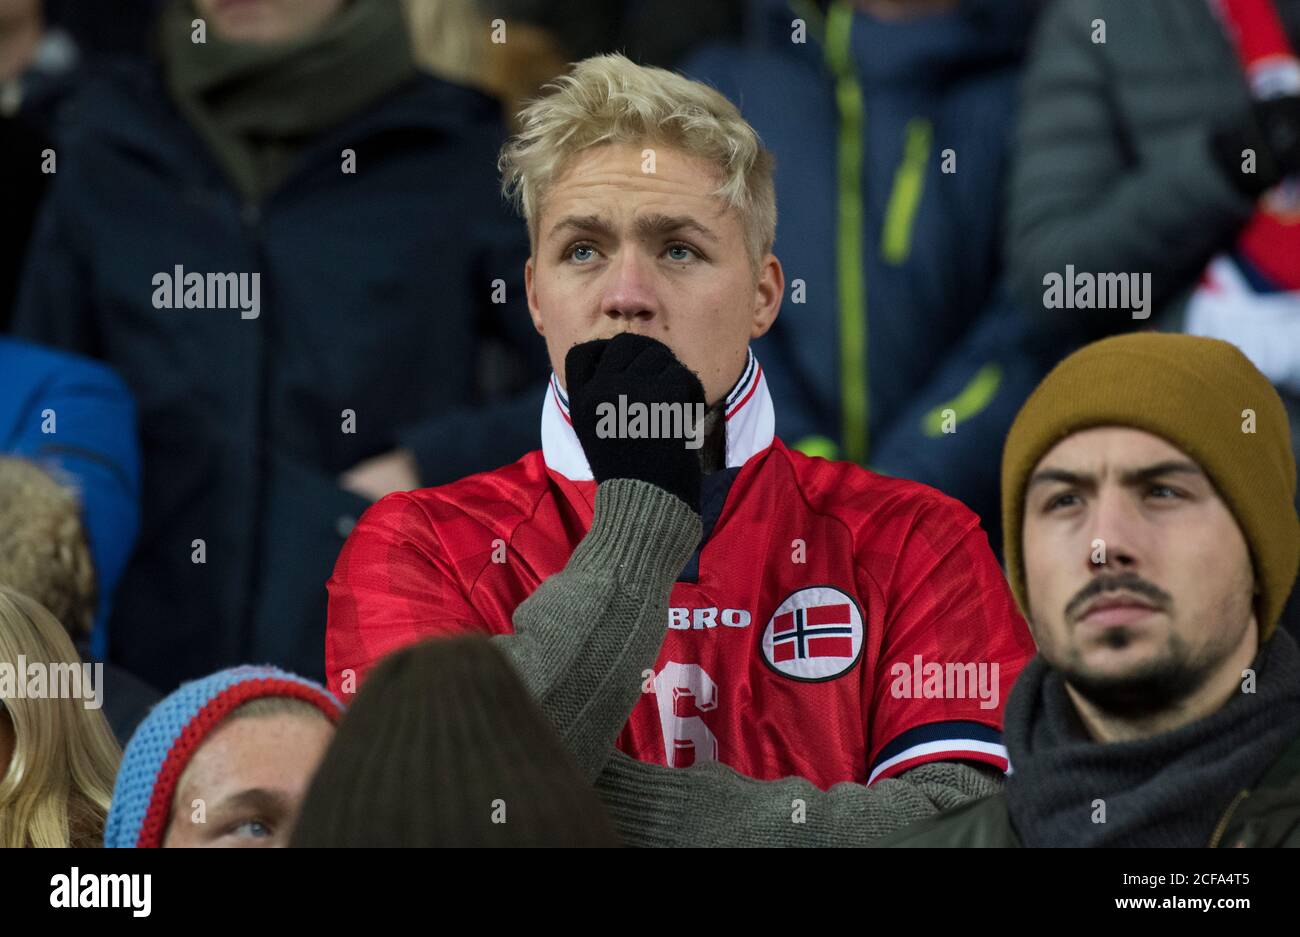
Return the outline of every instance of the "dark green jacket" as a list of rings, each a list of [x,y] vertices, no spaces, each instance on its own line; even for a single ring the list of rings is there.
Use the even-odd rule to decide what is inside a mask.
[[[1296,738],[1254,788],[1240,791],[1225,809],[1207,847],[1300,847],[1300,738]],[[884,847],[1018,847],[1023,845],[1011,822],[1005,796],[999,793],[961,806],[934,817],[917,822],[898,832],[879,840],[876,845]]]

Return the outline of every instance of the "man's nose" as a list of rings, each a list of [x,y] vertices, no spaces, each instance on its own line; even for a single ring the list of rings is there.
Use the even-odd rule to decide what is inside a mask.
[[[614,320],[625,320],[632,324],[650,321],[658,315],[659,308],[652,280],[651,260],[643,257],[634,249],[623,249],[610,266],[601,299],[601,314]]]
[[[1087,547],[1087,566],[1095,573],[1106,571],[1136,571],[1140,564],[1139,559],[1143,554],[1143,530],[1145,522],[1139,508],[1127,493],[1119,490],[1103,490],[1097,497]]]

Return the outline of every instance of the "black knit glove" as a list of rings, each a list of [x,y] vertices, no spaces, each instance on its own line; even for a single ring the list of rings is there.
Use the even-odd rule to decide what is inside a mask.
[[[1213,155],[1227,177],[1239,191],[1251,198],[1257,198],[1287,177],[1300,172],[1300,96],[1284,96],[1271,99],[1253,102],[1249,116],[1244,125],[1219,129],[1213,136],[1211,143]],[[1242,173],[1242,152],[1247,149],[1255,151],[1255,173]]]
[[[620,394],[625,396],[627,405],[641,403],[653,414],[652,403],[680,404],[693,421],[704,411],[704,392],[700,381],[663,343],[641,335],[621,333],[614,338],[575,345],[566,355],[565,370],[571,420],[597,482],[620,477],[650,482],[675,495],[698,512],[701,472],[698,448],[688,448],[685,438],[622,438],[616,433],[598,433],[598,429],[609,429],[610,419],[602,420],[597,406],[608,402],[618,412]],[[703,433],[701,420],[692,431]]]

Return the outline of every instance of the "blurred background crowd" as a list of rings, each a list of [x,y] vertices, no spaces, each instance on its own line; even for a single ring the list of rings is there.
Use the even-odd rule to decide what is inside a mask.
[[[1213,2],[1172,0],[630,0],[597,4],[551,0],[0,0],[0,456],[0,582],[35,599],[58,619],[85,659],[107,662],[107,717],[122,742],[160,694],[222,667],[255,660],[321,678],[327,578],[346,535],[368,505],[392,490],[436,485],[510,462],[539,445],[539,411],[550,367],[525,309],[526,228],[502,200],[495,160],[520,105],[579,58],[610,50],[711,83],[734,101],[776,156],[777,242],[789,289],[775,328],[754,345],[777,404],[777,434],[791,447],[933,485],[976,510],[997,547],[999,458],[1008,425],[1032,388],[1068,352],[1103,335],[1148,328],[1209,334],[1236,342],[1276,385],[1300,434],[1300,206],[1260,198],[1300,171],[1299,97],[1251,87],[1252,50]],[[260,309],[158,308],[155,277],[175,271],[260,273]],[[1074,271],[1149,275],[1149,294],[1127,308],[1058,308],[1045,300],[1045,277]],[[1300,2],[1276,2],[1292,46],[1300,47]],[[252,30],[241,11],[251,2],[276,8]],[[1300,634],[1294,600],[1283,625]]]

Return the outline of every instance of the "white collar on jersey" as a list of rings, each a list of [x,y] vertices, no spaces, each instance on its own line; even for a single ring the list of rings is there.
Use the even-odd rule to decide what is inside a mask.
[[[751,349],[741,376],[727,396],[725,419],[726,467],[740,467],[753,456],[769,447],[774,439],[774,409],[761,368]],[[548,467],[573,481],[593,480],[593,475],[570,419],[567,397],[556,375],[552,373],[543,407],[541,425],[543,456]]]

